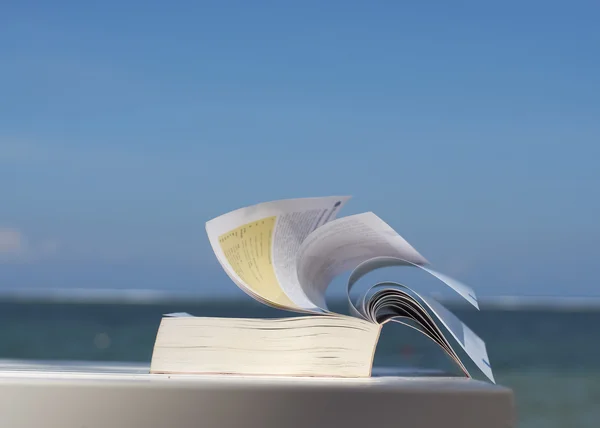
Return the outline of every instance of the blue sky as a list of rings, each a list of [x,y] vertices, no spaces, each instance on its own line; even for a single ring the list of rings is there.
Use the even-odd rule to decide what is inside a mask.
[[[598,278],[600,198],[600,98],[600,7],[597,2],[412,2],[242,2],[138,2],[109,0],[101,3],[12,1],[2,5],[0,16],[0,288],[41,287],[169,288],[227,295],[237,292],[215,261],[204,232],[204,221],[229,210],[269,199],[337,194],[354,194],[344,214],[373,210],[395,228],[439,269],[467,282],[481,295],[600,295]]]

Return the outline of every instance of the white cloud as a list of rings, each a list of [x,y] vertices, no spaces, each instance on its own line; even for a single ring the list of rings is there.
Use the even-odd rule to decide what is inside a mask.
[[[0,228],[0,254],[9,255],[17,255],[25,251],[26,245],[25,239],[18,229],[10,228]]]
[[[58,252],[59,246],[58,242],[53,240],[42,240],[38,242],[30,242],[24,234],[17,228],[3,227],[0,226],[0,262],[9,263],[16,263],[29,262],[52,256]]]

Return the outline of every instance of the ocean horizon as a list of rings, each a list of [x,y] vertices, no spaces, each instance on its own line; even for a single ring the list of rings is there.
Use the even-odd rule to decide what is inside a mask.
[[[43,302],[66,303],[116,303],[139,304],[153,304],[187,302],[242,302],[251,296],[225,294],[217,295],[185,290],[147,289],[87,288],[68,287],[62,288],[42,288],[24,287],[0,289],[0,301]],[[600,296],[572,296],[540,295],[536,296],[526,295],[496,295],[478,297],[478,301],[482,309],[526,310],[534,309],[551,310],[600,310]],[[442,303],[453,307],[469,305],[462,298],[433,295],[436,299]],[[339,295],[327,300],[336,305],[346,301],[344,297]]]

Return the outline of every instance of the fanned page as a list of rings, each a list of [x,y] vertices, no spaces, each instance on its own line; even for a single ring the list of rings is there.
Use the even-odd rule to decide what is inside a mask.
[[[485,343],[481,338],[451,312],[436,300],[428,296],[421,295],[405,285],[394,282],[381,282],[370,286],[366,291],[359,294],[355,302],[351,299],[352,290],[359,280],[371,271],[385,266],[404,265],[404,260],[391,257],[371,258],[357,266],[350,275],[347,284],[347,294],[350,305],[350,309],[353,315],[375,322],[383,323],[389,321],[401,323],[414,328],[407,320],[415,322],[418,326],[417,330],[429,337],[441,346],[457,363],[468,376],[469,374],[464,365],[442,332],[424,307],[417,300],[421,300],[429,310],[441,323],[458,343],[468,356],[488,379],[495,382]],[[465,285],[443,275],[442,278],[450,282],[452,287],[460,290],[469,290]]]
[[[243,290],[259,301],[276,307],[298,311],[324,312],[308,298],[299,283],[296,271],[296,260],[298,251],[302,243],[312,231],[332,221],[348,200],[350,196],[332,196],[328,197],[289,199],[263,203],[230,212],[207,222],[206,229],[210,243],[218,260],[229,277]]]
[[[299,248],[297,262],[298,281],[308,299],[317,307],[326,308],[325,293],[333,278],[342,273],[356,268],[367,260],[393,260],[392,264],[419,268],[430,274],[454,290],[477,308],[475,293],[467,286],[449,277],[424,266],[428,264],[427,260],[412,247],[409,243],[384,221],[372,212],[367,212],[337,219],[321,227],[310,234]],[[386,266],[383,264],[375,266],[367,265],[365,273],[376,268]]]
[[[477,366],[491,381],[495,383],[494,377],[487,353],[485,342],[477,335],[465,324],[461,321],[452,313],[442,305],[434,299],[425,296],[421,296],[422,299],[449,331],[469,357]]]
[[[230,278],[242,289],[261,302],[290,310],[313,312],[329,312],[325,300],[326,290],[334,277],[370,259],[388,256],[400,261],[403,265],[421,268],[455,290],[471,303],[477,306],[476,298],[472,290],[456,281],[425,267],[428,261],[386,223],[372,212],[337,218],[338,213],[350,197],[346,196],[291,199],[268,202],[232,211],[207,222],[206,230],[215,255]]]

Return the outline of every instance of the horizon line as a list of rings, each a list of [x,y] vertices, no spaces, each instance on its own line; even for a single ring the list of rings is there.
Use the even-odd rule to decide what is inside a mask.
[[[9,302],[86,303],[141,304],[190,303],[213,302],[236,302],[261,303],[246,295],[221,294],[217,296],[195,291],[177,290],[142,289],[79,288],[21,288],[17,289],[0,289],[0,301]],[[507,310],[542,309],[600,309],[600,296],[542,296],[520,295],[497,295],[491,296],[479,297],[478,300],[483,309],[503,309]],[[466,302],[459,297],[441,297],[437,293],[432,296],[443,303],[455,306],[464,304],[468,306]],[[330,299],[331,302],[340,303],[345,301],[345,297],[341,295]]]

